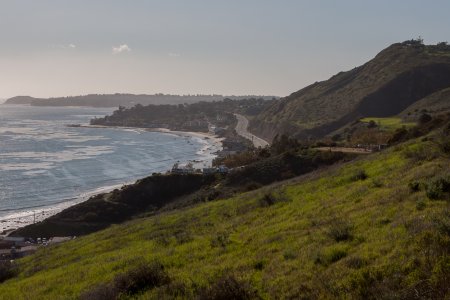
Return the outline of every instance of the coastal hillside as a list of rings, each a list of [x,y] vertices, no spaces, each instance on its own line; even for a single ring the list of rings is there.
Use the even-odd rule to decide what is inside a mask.
[[[157,214],[163,211],[189,206],[218,199],[228,198],[246,191],[253,190],[265,185],[291,178],[300,175],[334,164],[352,159],[354,155],[345,155],[339,152],[328,153],[315,150],[303,150],[292,147],[287,154],[284,149],[281,154],[273,148],[277,147],[276,143],[270,152],[265,149],[260,149],[257,154],[251,151],[219,159],[219,165],[227,165],[231,170],[228,174],[212,173],[203,173],[199,170],[192,170],[187,174],[179,174],[172,172],[164,174],[156,173],[111,192],[95,195],[86,201],[68,208],[59,213],[44,220],[15,230],[10,236],[22,236],[36,238],[40,237],[69,236],[78,236],[88,234],[105,228],[113,224],[121,223],[134,218]]]
[[[449,296],[450,252],[450,175],[448,167],[450,163],[450,123],[424,136],[401,143],[383,151],[358,158],[353,161],[318,170],[303,176],[232,197],[171,210],[111,227],[102,231],[61,244],[41,249],[34,255],[17,261],[0,287],[0,299],[56,299],[62,295],[67,299],[321,299],[343,298],[364,299],[443,299]]]
[[[177,95],[163,94],[145,95],[123,94],[88,94],[90,95],[47,98],[36,98],[28,96],[17,96],[6,100],[5,104],[14,104],[38,106],[78,106],[101,107],[117,107],[121,106],[130,107],[137,104],[146,105],[152,104],[156,105],[163,104],[175,104],[194,103],[202,101],[219,101],[227,98],[237,100],[255,97],[262,98],[267,100],[277,98],[273,96],[233,96],[211,95]]]
[[[341,72],[323,82],[317,82],[277,101],[251,121],[251,131],[271,141],[276,134],[285,133],[301,138],[311,137],[322,137],[361,117],[387,117],[396,115],[417,101],[443,89],[450,87],[450,46],[445,42],[434,45],[424,45],[420,39],[394,44],[383,50],[370,61],[363,65],[346,72]]]
[[[432,115],[439,114],[446,112],[450,112],[450,87],[445,89],[441,90],[430,95],[414,103],[410,106],[400,113],[400,116],[411,119],[412,118],[417,118],[420,114],[425,113]]]
[[[91,120],[91,125],[114,126],[128,126],[152,128],[167,128],[172,130],[187,131],[202,131],[206,132],[210,131],[212,125],[217,129],[221,128],[223,129],[233,126],[236,120],[234,113],[241,113],[247,115],[254,116],[265,110],[276,99],[268,100],[261,98],[252,98],[237,100],[227,99],[219,101],[207,102],[204,101],[196,103],[175,105],[148,105],[144,106],[138,104],[130,108],[121,107],[111,115]]]

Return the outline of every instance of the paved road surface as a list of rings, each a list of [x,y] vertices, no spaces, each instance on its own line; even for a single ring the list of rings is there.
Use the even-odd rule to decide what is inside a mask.
[[[235,129],[238,135],[242,136],[243,137],[252,141],[255,147],[264,147],[266,146],[270,144],[266,141],[254,135],[247,131],[248,126],[249,122],[247,118],[242,115],[238,114],[233,114],[236,116],[237,120],[238,121]]]

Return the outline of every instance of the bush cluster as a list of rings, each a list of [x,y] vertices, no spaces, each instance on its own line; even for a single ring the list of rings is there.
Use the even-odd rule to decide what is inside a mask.
[[[426,194],[429,199],[435,200],[447,198],[450,191],[450,176],[446,177],[442,177],[434,180],[427,184],[426,189]]]
[[[347,256],[347,251],[345,248],[339,247],[334,247],[330,249],[327,249],[318,254],[316,258],[315,259],[315,263],[318,264],[325,266],[328,266],[333,263],[338,261]]]
[[[328,235],[332,238],[337,242],[349,240],[351,240],[353,237],[352,233],[353,229],[353,225],[348,222],[344,220],[340,219],[335,219],[337,220],[333,220],[328,231]]]
[[[201,292],[198,299],[205,300],[220,300],[239,299],[244,300],[257,299],[261,299],[256,289],[248,282],[244,280],[238,278],[233,274],[225,274],[214,282],[206,289]]]
[[[83,293],[80,298],[84,300],[105,300],[118,299],[123,295],[134,295],[141,292],[170,283],[170,279],[162,264],[159,262],[155,261],[149,264],[142,263],[128,272],[117,275],[112,282],[99,285]]]
[[[288,201],[288,200],[287,196],[283,193],[279,192],[278,193],[268,192],[269,193],[265,193],[259,200],[259,204],[262,208],[263,207],[271,206],[279,202],[284,202]]]
[[[358,170],[352,175],[351,180],[354,181],[363,180],[367,179],[368,176],[364,170]]]
[[[413,181],[408,183],[408,186],[411,192],[416,192],[420,190],[420,183],[416,181]]]

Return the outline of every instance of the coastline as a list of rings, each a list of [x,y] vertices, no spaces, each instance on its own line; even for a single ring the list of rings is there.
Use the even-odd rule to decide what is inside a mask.
[[[91,191],[87,191],[73,199],[67,200],[63,200],[58,204],[50,206],[39,207],[32,209],[28,209],[21,211],[12,212],[8,215],[0,217],[0,236],[6,236],[12,232],[20,228],[31,224],[40,222],[70,207],[86,201],[97,194],[106,193],[110,192],[125,185],[133,184],[136,180],[108,186],[99,187]],[[195,132],[173,131],[163,128],[144,128],[134,127],[112,126],[90,125],[81,125],[76,127],[97,128],[102,128],[131,130],[142,130],[152,132],[175,135],[180,137],[195,138],[199,139],[201,144],[205,144],[196,153],[202,156],[201,159],[186,161],[186,162],[193,162],[195,167],[200,168],[217,156],[217,152],[222,150],[222,142],[224,139],[210,133]],[[169,168],[164,171],[170,171],[170,166]]]
[[[86,192],[73,199],[65,201],[63,199],[60,203],[50,206],[38,207],[34,209],[28,209],[23,211],[15,212],[0,218],[0,236],[9,234],[17,229],[31,224],[40,222],[70,207],[86,201],[93,196],[102,193],[107,193],[112,191],[117,188],[120,188],[125,185],[131,184],[135,181],[131,182],[101,187]]]

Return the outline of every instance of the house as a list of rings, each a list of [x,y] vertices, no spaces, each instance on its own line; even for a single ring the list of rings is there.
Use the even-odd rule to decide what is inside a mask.
[[[178,162],[174,164],[172,168],[171,173],[176,174],[191,174],[195,172],[195,171],[191,162],[186,165],[180,165]]]
[[[205,175],[207,175],[214,174],[218,172],[218,169],[216,168],[203,168],[202,174],[203,173]]]
[[[220,165],[218,168],[218,172],[222,174],[226,174],[229,173],[229,168],[224,165]]]

